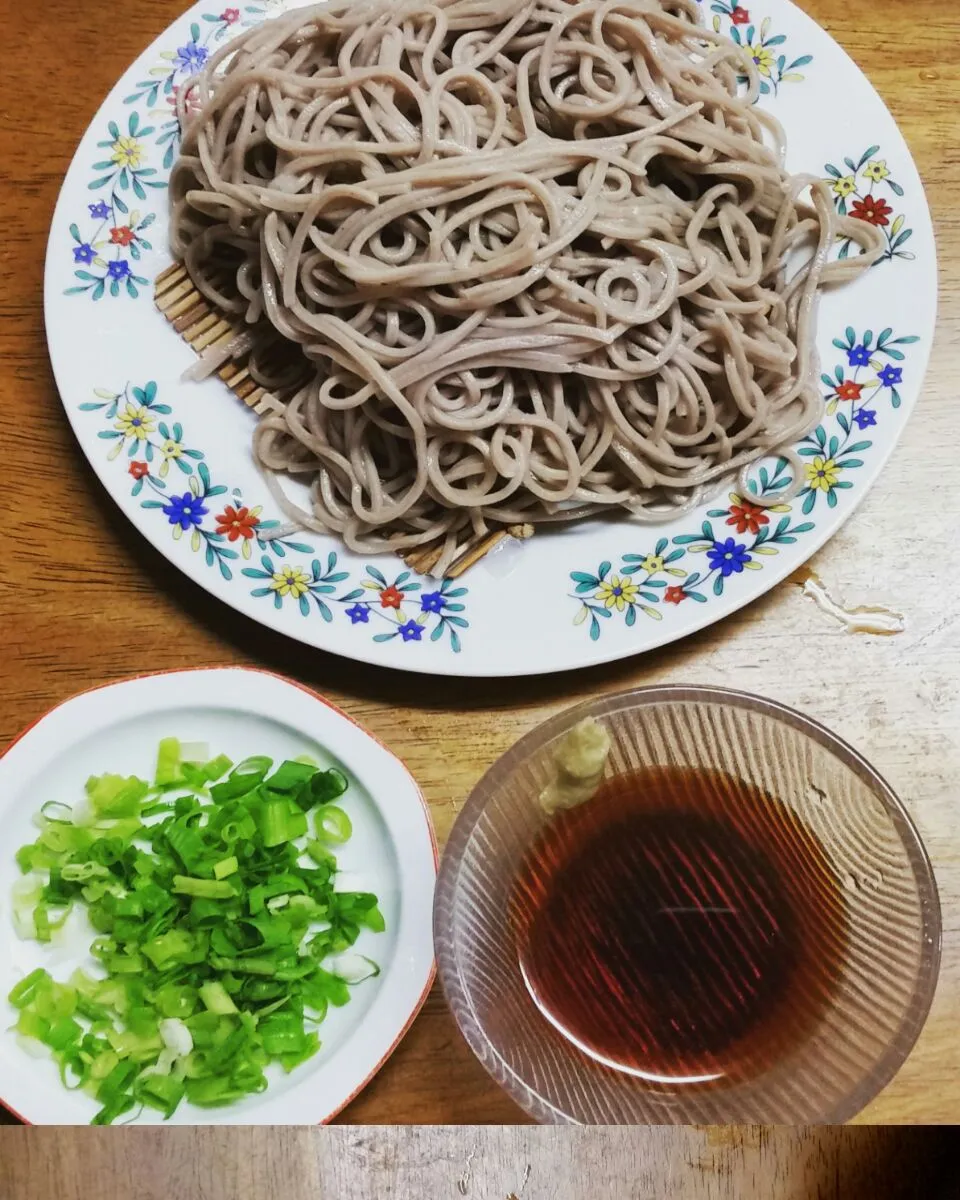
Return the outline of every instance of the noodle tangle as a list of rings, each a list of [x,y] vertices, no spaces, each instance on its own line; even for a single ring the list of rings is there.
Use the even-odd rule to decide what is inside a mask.
[[[880,253],[879,233],[864,222],[838,216],[824,181],[784,171],[784,135],[773,118],[754,107],[759,79],[740,46],[700,25],[696,0],[358,0],[296,11],[250,31],[220,51],[177,97],[184,140],[171,179],[173,249],[206,299],[244,324],[252,376],[287,402],[256,427],[253,449],[279,503],[297,525],[339,534],[351,549],[373,552],[443,544],[434,573],[441,574],[473,538],[515,523],[561,522],[617,510],[649,523],[677,516],[772,451],[786,452],[822,415],[814,345],[818,291],[862,272]],[[279,484],[281,473],[309,484],[309,508],[293,504]],[[861,246],[860,255],[827,261],[840,233]]]

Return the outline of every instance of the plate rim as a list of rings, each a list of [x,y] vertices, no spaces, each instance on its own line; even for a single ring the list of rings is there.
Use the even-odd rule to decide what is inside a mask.
[[[437,976],[437,967],[432,935],[433,902],[440,859],[437,839],[429,805],[415,777],[402,758],[352,716],[327,698],[305,684],[265,668],[236,665],[172,668],[138,673],[91,686],[66,696],[41,713],[20,730],[0,752],[0,785],[11,766],[10,759],[24,753],[21,745],[50,718],[63,719],[65,709],[82,706],[91,695],[141,685],[149,686],[153,681],[170,677],[182,677],[192,681],[201,676],[212,682],[234,676],[261,676],[271,680],[271,686],[302,694],[296,701],[320,705],[353,729],[361,740],[372,742],[383,762],[390,760],[390,765],[409,785],[406,799],[418,802],[422,827],[416,836],[426,833],[432,872],[425,883],[427,916],[423,931],[411,923],[410,931],[417,940],[404,948],[408,951],[405,963],[414,965],[419,984],[419,992],[401,1021],[389,1021],[390,1033],[374,1065],[329,1111],[306,1122],[273,1115],[266,1121],[258,1120],[256,1109],[250,1114],[251,1119],[238,1122],[227,1120],[215,1123],[230,1126],[297,1124],[329,1125],[368,1086],[397,1049],[425,1004]],[[30,1119],[5,1099],[0,1080],[0,1106],[27,1126],[47,1123]],[[183,696],[182,706],[213,707],[210,699]],[[407,892],[402,871],[398,875],[398,891],[402,902]],[[368,788],[377,811],[383,812],[376,794]],[[206,1126],[209,1121],[189,1121],[185,1126]],[[421,957],[420,939],[428,946],[427,957]],[[419,884],[423,882],[415,871],[406,876]],[[360,1036],[360,1025],[350,1036]],[[228,1106],[219,1111],[229,1115],[231,1110]],[[224,706],[229,707],[230,697],[225,695]],[[147,1128],[134,1120],[131,1125]],[[178,706],[165,705],[160,711]]]

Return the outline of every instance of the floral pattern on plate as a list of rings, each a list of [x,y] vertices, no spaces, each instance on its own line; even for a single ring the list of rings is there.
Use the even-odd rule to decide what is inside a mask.
[[[203,13],[200,22],[191,23],[188,37],[174,49],[160,52],[156,65],[149,69],[147,77],[135,83],[133,92],[124,98],[125,105],[144,105],[149,111],[150,117],[161,121],[155,132],[155,145],[164,149],[162,168],[167,172],[172,167],[179,144],[179,124],[175,115],[178,92],[181,85],[205,65],[213,46],[228,36],[241,18],[240,9],[226,6],[219,14]]]
[[[731,0],[713,0],[709,8],[714,15],[712,24],[716,32],[726,32],[735,43],[742,46],[755,65],[760,77],[760,95],[777,95],[782,84],[802,82],[805,78],[799,69],[813,62],[812,54],[804,54],[789,62],[784,50],[788,38],[782,34],[772,34],[772,19],[764,16],[757,25],[748,8]]]
[[[96,195],[82,217],[69,224],[76,284],[64,290],[67,295],[85,295],[96,301],[106,296],[136,299],[150,280],[139,271],[140,259],[153,246],[143,233],[157,220],[155,211],[142,211],[136,202],[148,204],[152,189],[164,190],[179,144],[179,126],[174,110],[179,86],[206,63],[211,45],[223,39],[240,19],[240,9],[227,7],[218,14],[205,14],[190,26],[190,36],[174,49],[161,52],[157,63],[123,100],[130,108],[125,121],[111,120],[107,126],[107,137],[96,144],[105,153],[92,166],[88,190]]]
[[[823,165],[834,195],[834,202],[839,213],[862,220],[880,229],[886,241],[884,253],[875,265],[896,258],[912,260],[915,254],[902,248],[913,235],[913,229],[906,226],[906,214],[896,212],[897,201],[904,196],[904,189],[892,176],[887,159],[879,157],[881,145],[872,145],[865,150],[856,161],[850,157],[844,157],[842,170],[830,162]],[[841,239],[839,258],[847,258],[853,245],[850,238]]]
[[[81,412],[96,413],[103,427],[96,436],[111,445],[106,459],[125,461],[132,497],[141,497],[140,506],[164,518],[174,541],[186,538],[191,551],[202,554],[208,568],[216,568],[225,581],[237,583],[234,572],[238,559],[251,560],[254,545],[261,553],[258,566],[241,567],[241,576],[259,583],[249,591],[253,597],[271,597],[277,609],[290,599],[305,618],[315,610],[325,622],[332,622],[335,604],[353,626],[367,626],[375,643],[397,639],[407,644],[446,639],[453,653],[461,651],[460,631],[468,628],[463,599],[469,590],[449,580],[422,579],[405,570],[390,582],[374,565],[367,565],[356,587],[349,587],[350,572],[338,569],[338,555],[330,551],[324,568],[315,556],[309,563],[281,561],[289,554],[314,555],[312,545],[275,534],[281,522],[262,518],[262,506],[246,504],[239,489],[213,483],[204,452],[186,443],[182,423],[171,420],[172,408],[159,400],[157,383],[150,381],[141,387],[127,384],[121,392],[95,388],[96,399],[79,405]]]
[[[92,164],[91,172],[96,176],[88,185],[88,190],[100,196],[87,205],[82,232],[78,221],[69,226],[76,284],[66,289],[66,295],[86,294],[93,300],[100,300],[104,295],[138,297],[140,288],[148,285],[148,279],[138,273],[137,265],[143,253],[153,248],[143,234],[156,219],[155,212],[142,212],[132,201],[148,202],[149,189],[166,189],[166,181],[159,179],[157,169],[149,164],[146,141],[154,132],[153,126],[141,126],[139,114],[131,112],[124,133],[116,121],[108,122],[106,139],[98,141],[97,146],[106,156]]]
[[[281,608],[287,596],[296,602],[303,617],[311,613],[311,598],[324,621],[334,620],[330,604],[339,605],[352,624],[370,626],[374,642],[390,641],[399,637],[402,642],[420,642],[426,633],[434,643],[446,635],[454,654],[461,650],[461,642],[458,630],[468,628],[468,621],[461,615],[466,607],[460,600],[468,591],[448,579],[421,582],[409,571],[403,571],[390,582],[378,568],[368,564],[358,586],[337,595],[338,585],[348,580],[349,572],[336,570],[337,555],[331,551],[324,571],[318,558],[308,565],[277,566],[267,554],[262,557],[260,568],[243,568],[243,575],[265,582],[250,593],[258,598],[272,596],[275,608]]]
[[[903,380],[904,347],[919,341],[914,335],[895,337],[889,327],[876,336],[870,329],[860,335],[850,326],[833,344],[846,360],[820,377],[825,389],[825,419],[796,448],[804,461],[804,485],[788,504],[771,503],[792,481],[789,465],[783,457],[759,467],[747,484],[749,495],[729,494],[727,507],[710,509],[698,530],[659,539],[651,552],[622,553],[618,569],[607,559],[594,571],[570,571],[571,597],[578,605],[573,624],[587,624],[591,640],[600,638],[603,620],[620,615],[628,627],[635,625],[639,613],[652,620],[662,620],[664,605],[679,605],[688,600],[703,604],[712,596],[722,596],[728,580],[746,571],[762,570],[766,559],[815,529],[814,521],[796,520],[810,515],[820,501],[834,509],[842,492],[854,486],[847,474],[864,466],[863,455],[874,443],[860,434],[877,424],[882,404],[896,410],[902,401],[897,387]],[[705,565],[694,568],[690,555],[704,555]]]

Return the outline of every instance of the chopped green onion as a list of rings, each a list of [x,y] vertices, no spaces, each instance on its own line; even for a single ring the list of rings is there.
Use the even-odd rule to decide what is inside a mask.
[[[144,781],[132,776],[125,778],[118,775],[105,774],[99,777],[92,777],[87,781],[86,788],[87,796],[98,818],[118,818],[135,816],[139,814],[141,803],[149,791],[149,785]]]
[[[287,798],[277,797],[265,801],[259,811],[258,827],[264,846],[270,848],[297,839],[307,833],[307,819],[304,813],[293,806]]]
[[[33,912],[36,940],[43,942],[51,942],[53,933],[63,926],[70,912],[70,906],[54,910],[51,917],[51,909],[45,903],[39,903],[35,908]]]
[[[38,968],[29,974],[17,984],[9,993],[8,1000],[16,1008],[24,1008],[32,1002],[38,990],[52,984],[52,979],[44,969]]]
[[[94,878],[110,878],[110,872],[107,867],[92,861],[76,863],[65,863],[61,869],[61,877],[68,882],[81,882],[85,883]]]
[[[158,1031],[163,1044],[171,1054],[178,1058],[184,1058],[192,1052],[194,1044],[192,1036],[188,1027],[184,1022],[178,1019],[168,1018],[159,1023]]]
[[[317,772],[310,783],[314,804],[326,804],[340,797],[347,791],[349,784],[347,777],[336,768],[331,768],[323,772]]]
[[[386,927],[385,919],[378,905],[374,904],[364,915],[359,922],[373,932],[384,932]]]
[[[213,868],[215,879],[221,880],[235,873],[239,870],[239,862],[235,855],[215,863]]]
[[[312,839],[307,841],[305,848],[306,852],[313,861],[319,866],[336,866],[336,858],[332,853],[317,840]]]
[[[48,801],[40,808],[40,817],[50,821],[67,824],[73,823],[73,810],[68,806],[57,801]]]
[[[317,773],[316,768],[305,764],[292,761],[284,761],[270,777],[265,779],[264,786],[272,792],[282,792],[291,793],[299,790],[302,785],[309,782]]]
[[[201,986],[198,994],[209,1012],[219,1015],[236,1014],[238,1010],[235,1004],[221,982],[216,979]]]
[[[187,985],[167,984],[158,989],[154,994],[153,1001],[155,1007],[162,1016],[172,1018],[184,1019],[192,1014],[196,1009],[199,997],[198,990]]]
[[[161,968],[177,961],[187,961],[188,956],[193,953],[195,942],[194,936],[185,930],[177,929],[155,937],[143,944],[142,950],[156,968]]]
[[[113,1068],[100,1084],[97,1090],[97,1098],[106,1101],[124,1092],[137,1074],[137,1068],[134,1062],[120,1060]]]
[[[185,1095],[186,1085],[183,1080],[173,1078],[168,1075],[154,1074],[142,1076],[136,1083],[134,1089],[134,1098],[138,1101],[162,1112],[165,1119],[169,1119],[174,1113]]]
[[[210,790],[211,797],[219,803],[246,795],[259,786],[272,766],[272,759],[262,756],[253,756],[244,760],[233,769],[227,779],[213,786]]]
[[[162,739],[159,743],[154,783],[156,787],[161,788],[177,784],[183,781],[181,765],[181,748],[179,739],[171,737]]]
[[[223,881],[191,878],[179,875],[174,875],[172,883],[172,889],[174,893],[212,899],[234,898],[236,893],[230,883]]]
[[[40,968],[16,984],[8,997],[17,1014],[14,1031],[26,1048],[53,1055],[64,1087],[88,1091],[101,1105],[92,1123],[109,1124],[138,1106],[151,1106],[169,1119],[184,1100],[204,1107],[225,1104],[265,1090],[270,1061],[290,1072],[320,1049],[316,1027],[329,1009],[348,1003],[351,987],[378,972],[367,957],[348,953],[364,928],[378,933],[385,927],[375,894],[333,891],[338,864],[328,845],[345,843],[353,828],[345,811],[329,802],[345,793],[349,780],[336,768],[323,770],[305,756],[279,762],[255,755],[233,767],[228,757],[167,737],[158,748],[154,789],[137,777],[106,773],[87,780],[85,804],[46,802],[37,817],[38,839],[15,854],[24,877],[14,887],[13,918],[20,936],[49,942],[77,904],[83,907],[96,935],[89,950],[107,976],[101,979],[77,969],[65,985]],[[317,838],[307,837],[311,810]]]
[[[343,809],[335,805],[327,804],[317,810],[314,819],[317,837],[321,840],[329,843],[340,844],[346,842],[352,834],[352,824],[348,815]]]
[[[380,970],[379,966],[364,955],[353,953],[344,953],[331,960],[329,965],[332,973],[349,984],[356,984],[379,974]]]
[[[57,854],[77,850],[84,851],[91,845],[95,838],[95,834],[89,829],[56,821],[58,822],[45,822],[45,827],[38,840],[41,845]]]
[[[208,782],[213,782],[219,779],[228,771],[232,768],[232,762],[228,756],[221,754],[205,763],[201,769]]]
[[[134,1100],[132,1096],[124,1093],[118,1093],[110,1098],[104,1106],[92,1120],[91,1124],[97,1126],[110,1125],[120,1116],[134,1108]]]
[[[15,857],[18,866],[24,874],[34,870],[49,869],[57,863],[59,855],[49,850],[38,842],[31,845],[25,845],[18,850]]]

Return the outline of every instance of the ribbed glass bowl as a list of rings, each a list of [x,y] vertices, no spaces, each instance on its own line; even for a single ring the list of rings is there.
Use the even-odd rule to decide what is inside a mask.
[[[667,687],[634,690],[577,706],[526,735],[487,772],[458,816],[443,856],[435,900],[434,931],[440,978],[457,1023],[481,1063],[521,1106],[541,1122],[597,1124],[737,1123],[794,1124],[842,1122],[852,1117],[888,1083],[908,1055],[928,1014],[939,971],[941,932],[939,902],[931,865],[909,816],[893,791],[860,755],[820,725],[781,705],[750,695],[715,688]],[[556,1029],[535,1006],[520,972],[517,937],[509,910],[518,872],[549,819],[537,799],[555,773],[553,756],[559,739],[587,716],[606,726],[613,740],[604,778],[652,766],[721,770],[771,797],[764,819],[775,834],[801,822],[817,836],[845,902],[846,944],[826,1006],[802,1038],[757,1074],[717,1087],[654,1083],[595,1061]],[[806,867],[798,861],[796,885]]]

